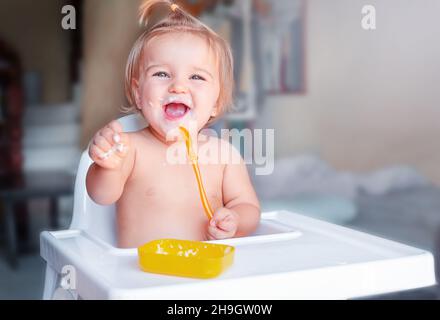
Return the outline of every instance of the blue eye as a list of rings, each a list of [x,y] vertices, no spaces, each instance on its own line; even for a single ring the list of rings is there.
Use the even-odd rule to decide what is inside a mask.
[[[153,75],[153,76],[162,77],[166,77],[170,76],[165,72],[161,71],[159,72],[158,72],[154,74]]]
[[[192,76],[191,79],[197,80],[201,80],[204,81],[206,80],[202,77],[196,74]]]

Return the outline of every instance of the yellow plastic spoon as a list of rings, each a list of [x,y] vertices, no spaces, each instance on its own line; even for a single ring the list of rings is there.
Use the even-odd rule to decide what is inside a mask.
[[[183,134],[189,159],[191,161],[195,175],[197,180],[199,192],[203,207],[208,218],[208,219],[212,219],[213,215],[213,212],[206,195],[206,192],[203,185],[200,170],[198,164],[198,158],[192,149],[192,143],[191,138],[188,131],[185,127],[181,126],[179,128]]]

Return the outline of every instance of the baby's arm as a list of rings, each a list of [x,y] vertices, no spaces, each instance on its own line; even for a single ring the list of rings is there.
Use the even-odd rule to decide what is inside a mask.
[[[130,142],[129,135],[122,132],[122,127],[118,121],[112,121],[95,135],[89,148],[89,154],[94,162],[90,167],[87,174],[86,181],[87,191],[92,200],[101,205],[107,205],[115,203],[120,197],[123,191],[125,183],[131,173],[134,163],[134,148],[130,148]],[[118,145],[123,147],[118,148]]]
[[[248,174],[246,166],[242,160],[241,160],[240,164],[228,164],[225,169],[223,181],[223,185],[224,207],[233,211],[238,214],[238,227],[235,236],[239,237],[248,235],[255,231],[258,226],[260,219],[260,207],[258,199]]]
[[[208,228],[208,238],[213,239],[220,239],[230,237],[239,237],[246,236],[254,232],[258,226],[260,219],[260,207],[258,199],[248,174],[246,166],[243,160],[237,150],[228,144],[232,153],[232,163],[228,163],[225,167],[223,177],[223,195],[224,207],[216,210]]]

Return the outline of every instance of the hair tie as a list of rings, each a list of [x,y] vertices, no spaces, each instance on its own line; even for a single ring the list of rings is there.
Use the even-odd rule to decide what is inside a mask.
[[[176,4],[174,3],[172,4],[171,5],[171,10],[174,12],[180,7]]]

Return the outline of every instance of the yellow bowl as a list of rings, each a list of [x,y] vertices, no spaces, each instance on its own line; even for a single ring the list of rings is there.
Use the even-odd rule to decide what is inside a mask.
[[[231,246],[219,244],[213,244],[196,241],[169,239],[159,239],[147,243],[138,248],[139,263],[142,270],[147,272],[185,277],[198,278],[212,278],[219,275],[233,263],[235,248]]]

